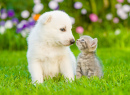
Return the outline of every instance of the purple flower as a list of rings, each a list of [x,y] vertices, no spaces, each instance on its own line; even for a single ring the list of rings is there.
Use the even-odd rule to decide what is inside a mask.
[[[24,29],[28,27],[29,27],[29,26],[28,22],[23,20],[21,23],[23,24],[22,30],[23,29]]]
[[[18,24],[19,20],[17,18],[13,18],[12,21],[14,24]]]
[[[34,26],[36,22],[34,20],[29,22],[29,26]]]
[[[23,29],[27,28],[29,25],[28,24],[24,24],[22,28]]]
[[[98,21],[98,16],[95,14],[90,14],[89,17],[92,22],[94,22]]]
[[[1,14],[6,12],[6,9],[2,9],[0,10]]]
[[[28,23],[29,27],[33,27],[35,24],[36,23],[34,19],[30,18],[29,17]]]
[[[5,21],[1,21],[0,24],[0,26],[4,26],[5,25]]]
[[[17,28],[16,31],[16,33],[20,33],[23,29],[21,28]]]
[[[119,21],[119,20],[116,16],[113,20],[114,23],[118,23]]]
[[[27,27],[28,27],[28,22],[26,20],[22,20],[17,26],[17,28],[16,32],[19,33],[24,29]]]
[[[1,19],[6,19],[7,17],[7,13],[6,12],[1,14]]]
[[[11,8],[9,11],[8,9],[8,15],[9,17],[13,17],[15,13],[14,12]]]
[[[82,7],[82,3],[80,2],[75,2],[74,4],[74,8],[77,9],[83,8]]]
[[[58,10],[59,8],[59,4],[58,6],[53,10]]]

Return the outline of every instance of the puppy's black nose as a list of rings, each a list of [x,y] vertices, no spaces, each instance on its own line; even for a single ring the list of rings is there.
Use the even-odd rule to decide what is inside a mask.
[[[70,39],[70,44],[74,44],[75,42],[75,40],[73,38],[71,41]]]

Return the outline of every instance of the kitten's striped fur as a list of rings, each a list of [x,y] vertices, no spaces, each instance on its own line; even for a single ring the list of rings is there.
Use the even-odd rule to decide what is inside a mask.
[[[78,57],[77,60],[77,66],[76,73],[76,77],[79,78],[84,75],[85,77],[86,75],[89,79],[91,76],[96,76],[100,78],[102,78],[100,77],[104,75],[103,74],[101,66],[99,61],[97,57],[96,56],[95,52],[97,47],[97,38],[93,39],[91,37],[87,36],[82,36],[81,38],[77,40],[76,44],[81,52]]]

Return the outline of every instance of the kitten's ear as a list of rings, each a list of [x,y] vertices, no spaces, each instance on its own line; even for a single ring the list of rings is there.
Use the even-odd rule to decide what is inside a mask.
[[[91,48],[96,48],[97,46],[98,39],[96,38],[94,38],[91,43]]]

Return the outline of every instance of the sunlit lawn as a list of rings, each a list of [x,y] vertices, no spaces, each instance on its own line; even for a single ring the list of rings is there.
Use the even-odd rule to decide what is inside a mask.
[[[0,51],[0,94],[3,95],[10,95],[8,94],[15,95],[20,95],[18,94],[24,95],[28,94],[35,95],[47,95],[51,94],[56,95],[79,95],[77,94],[84,95],[94,95],[92,94],[99,95],[109,95],[113,94],[116,95],[120,95],[125,94],[123,95],[128,95],[130,90],[130,59],[129,54],[130,56],[130,50],[128,49],[116,49],[108,48],[110,49],[103,48],[105,49],[99,49],[97,50],[97,54],[102,61],[102,62],[104,66],[104,76],[102,79],[94,78],[89,79],[85,77],[83,77],[72,82],[65,82],[65,81],[62,77],[53,79],[45,80],[43,84],[37,85],[35,88],[35,86],[31,84],[31,78],[27,68],[27,66],[26,51]],[[79,52],[77,49],[72,49],[72,50],[76,56],[76,58]]]

